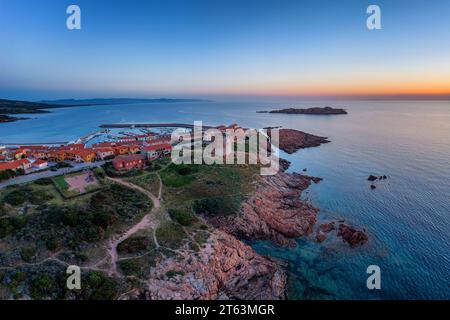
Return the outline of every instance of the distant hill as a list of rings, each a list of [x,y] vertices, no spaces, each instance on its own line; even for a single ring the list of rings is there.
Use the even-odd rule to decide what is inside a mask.
[[[97,98],[93,99],[71,99],[49,100],[44,100],[39,102],[52,105],[67,106],[76,106],[99,105],[129,104],[148,103],[176,103],[199,102],[208,102],[208,100],[196,99],[177,99],[163,98],[149,99],[127,98]]]
[[[42,103],[22,101],[2,99],[0,99],[0,114],[10,114],[33,113],[41,113],[48,112],[41,109],[62,107],[61,106]]]
[[[38,102],[32,102],[16,100],[0,99],[0,122],[11,122],[19,120],[24,120],[25,118],[7,116],[12,114],[37,113],[47,113],[50,112],[42,109],[49,109],[69,107],[75,107],[101,105],[129,104],[148,103],[175,103],[198,102],[208,102],[208,100],[194,99],[171,99],[167,98],[149,99],[117,98],[105,99],[100,98],[96,99],[72,99],[50,100],[45,100]]]

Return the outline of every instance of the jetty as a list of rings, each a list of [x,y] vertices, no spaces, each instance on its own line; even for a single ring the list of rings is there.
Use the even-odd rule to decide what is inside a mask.
[[[115,128],[181,128],[194,129],[194,125],[192,124],[176,123],[122,123],[118,124],[106,124],[100,125],[100,128],[108,128],[110,129]],[[214,128],[213,126],[209,126],[203,125],[201,126],[205,129]]]

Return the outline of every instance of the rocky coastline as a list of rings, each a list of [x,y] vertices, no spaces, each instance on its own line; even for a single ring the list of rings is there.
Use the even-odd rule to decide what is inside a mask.
[[[286,173],[282,172],[276,175],[264,177],[258,177],[257,187],[255,193],[242,204],[241,211],[241,215],[229,217],[216,217],[206,220],[215,227],[244,240],[270,240],[281,246],[295,246],[294,238],[311,234],[315,223],[317,214],[319,210],[309,203],[300,199],[301,193],[310,186],[312,182],[318,183],[320,179],[302,175],[295,173]]]
[[[327,137],[323,137],[310,134],[300,131],[292,129],[279,129],[279,148],[289,154],[292,154],[296,152],[301,149],[320,146],[322,144],[328,143],[330,142]]]
[[[138,292],[138,296],[127,296],[130,298],[191,300],[196,299],[220,299],[269,300],[286,298],[287,278],[286,265],[281,261],[260,254],[242,241],[268,240],[281,247],[296,247],[295,238],[316,235],[316,242],[323,242],[330,232],[335,231],[342,240],[351,247],[364,244],[368,239],[367,234],[344,223],[331,222],[326,225],[316,226],[319,210],[309,202],[301,199],[302,193],[313,183],[319,183],[323,179],[295,173],[287,173],[290,164],[288,160],[280,159],[281,172],[271,176],[255,176],[253,191],[241,205],[239,214],[220,216],[202,216],[202,220],[209,226],[211,232],[204,246],[195,254],[189,251],[180,250],[176,256],[166,256],[150,270],[146,290]],[[294,152],[300,148],[315,146],[327,142],[326,138],[314,136],[295,130],[284,129],[280,135],[285,149]]]
[[[145,299],[158,300],[191,300],[204,299],[209,300],[213,299],[228,300],[232,299],[247,300],[264,300],[285,299],[285,290],[287,279],[286,275],[280,263],[270,258],[258,254],[252,248],[225,232],[216,229],[211,234],[204,248],[197,255],[186,255],[182,259],[170,257],[160,262],[156,267],[152,268],[148,288],[145,294]],[[172,270],[178,271],[178,275],[170,278],[166,275]]]
[[[181,258],[168,257],[152,269],[148,289],[145,293],[146,299],[282,299],[286,299],[287,276],[283,262],[259,254],[240,240],[268,240],[280,246],[291,247],[296,245],[295,238],[314,234],[316,231],[316,242],[323,242],[331,231],[335,231],[340,238],[351,247],[362,245],[369,239],[366,233],[342,222],[333,222],[322,224],[316,228],[318,209],[308,202],[301,200],[300,195],[313,183],[319,183],[322,179],[294,173],[281,172],[273,176],[258,176],[254,193],[241,205],[241,214],[235,216],[203,217],[206,223],[214,228],[204,248],[194,255],[186,254]],[[179,270],[181,274],[169,279],[167,273],[171,270]],[[283,170],[287,169],[290,163],[283,161]]]

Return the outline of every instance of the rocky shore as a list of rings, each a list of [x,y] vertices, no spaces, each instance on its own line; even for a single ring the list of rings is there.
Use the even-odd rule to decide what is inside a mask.
[[[150,299],[176,300],[185,299],[219,299],[224,300],[233,299],[256,300],[285,299],[286,275],[279,263],[272,259],[258,254],[250,247],[228,234],[216,229],[210,236],[204,248],[197,255],[185,255],[182,259],[170,257],[164,260],[152,269],[145,298]],[[177,275],[168,278],[169,271]]]
[[[314,224],[316,223],[316,217],[319,210],[307,202],[300,200],[301,193],[310,186],[312,182],[318,183],[320,179],[293,173],[291,174],[283,172],[273,176],[258,177],[257,187],[255,193],[248,199],[243,204],[241,208],[241,215],[229,217],[219,217],[209,218],[207,221],[217,228],[235,236],[240,239],[249,240],[270,240],[279,245],[284,246],[295,246],[295,242],[292,238],[303,236],[312,233]]]
[[[259,254],[241,240],[268,240],[280,246],[291,247],[296,245],[295,238],[315,234],[317,242],[323,242],[332,231],[351,247],[364,244],[368,238],[365,232],[356,229],[344,223],[332,222],[316,226],[319,209],[301,198],[302,193],[313,183],[319,183],[322,179],[299,174],[285,172],[290,164],[287,160],[280,159],[281,172],[272,176],[255,176],[253,193],[241,204],[239,215],[204,215],[202,220],[210,226],[211,232],[205,244],[194,254],[187,248],[178,250],[176,255],[167,255],[151,268],[146,290],[139,292],[139,297],[149,299],[240,299],[249,300],[272,299],[286,299],[287,276],[283,262]],[[300,131],[283,129],[284,147],[292,152],[298,148],[318,145],[327,142],[326,138],[309,135]]]
[[[327,138],[310,134],[300,131],[292,129],[279,129],[279,148],[289,154],[292,154],[301,149],[320,146],[322,144],[331,142]]]

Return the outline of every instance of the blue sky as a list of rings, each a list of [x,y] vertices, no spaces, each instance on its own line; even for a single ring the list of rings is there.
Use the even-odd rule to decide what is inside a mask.
[[[157,97],[278,96],[376,95],[381,94],[450,93],[450,0],[415,0],[366,1],[362,0],[324,1],[215,0],[143,1],[50,1],[0,0],[0,97],[7,98],[34,99],[108,97]],[[382,30],[370,31],[366,28],[366,9],[369,4],[378,4],[382,10]],[[79,4],[82,14],[82,30],[69,31],[66,27],[66,7],[71,4]]]

